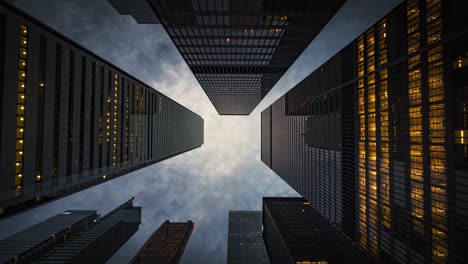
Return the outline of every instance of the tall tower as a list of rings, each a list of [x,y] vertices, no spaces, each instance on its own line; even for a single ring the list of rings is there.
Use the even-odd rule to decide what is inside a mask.
[[[262,232],[262,211],[229,211],[228,240],[227,264],[248,264],[252,263],[257,264],[268,264],[270,263],[263,239]]]
[[[377,260],[402,263],[463,263],[468,261],[466,250],[468,225],[468,183],[468,143],[467,139],[468,117],[468,50],[464,44],[468,39],[468,20],[460,11],[467,8],[467,1],[425,0],[408,0],[401,4],[278,100],[262,112],[262,161],[305,197],[318,212],[360,245],[361,249]]]
[[[158,263],[179,264],[194,227],[194,223],[191,221],[183,222],[179,223],[166,220],[151,236],[136,255],[132,261],[132,263]]]
[[[292,1],[264,0],[213,0],[179,0],[175,1],[153,0],[108,0],[122,14],[131,14],[138,23],[161,23],[171,38],[217,111],[221,115],[249,115],[321,30],[345,1],[341,0],[321,1],[296,0]],[[144,11],[148,4],[159,20],[149,19]]]
[[[361,254],[350,238],[340,231],[311,207],[309,202],[302,198],[293,198],[263,197],[263,223],[264,231],[263,236],[269,257],[272,264],[320,263],[320,264],[331,263],[367,263],[367,258]]]
[[[93,186],[130,172],[201,146],[203,142],[203,119],[199,116],[119,68],[4,1],[0,2],[0,132],[0,218],[31,208],[35,206]]]
[[[29,263],[33,261],[39,263],[47,262],[80,263],[104,263],[137,231],[141,221],[141,207],[134,207],[132,198],[103,217],[99,218],[95,211],[86,211],[68,210],[7,238],[0,240],[0,260],[4,263]]]

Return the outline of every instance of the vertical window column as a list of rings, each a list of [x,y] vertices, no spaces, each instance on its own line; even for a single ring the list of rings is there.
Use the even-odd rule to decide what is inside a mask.
[[[59,178],[58,171],[59,161],[60,123],[60,114],[61,96],[61,92],[62,84],[61,86],[62,76],[62,47],[60,44],[56,44],[55,72],[55,80],[54,103],[54,123],[53,134],[54,132],[53,139],[53,150],[52,173],[52,186],[57,188],[58,184],[58,176]]]
[[[379,87],[378,91],[379,103],[379,168],[379,180],[380,178],[379,186],[380,190],[379,190],[381,214],[381,224],[388,229],[390,229],[391,220],[390,203],[390,184],[389,169],[390,165],[389,156],[389,130],[388,85],[388,69],[385,68],[379,72]],[[379,39],[378,47],[379,53],[379,65],[381,66],[386,64],[388,59],[387,54],[388,54],[387,31],[387,23],[384,19],[379,25],[378,35]],[[390,251],[390,245],[387,245],[387,246]]]
[[[99,173],[102,173],[103,169],[103,160],[102,162],[103,155],[104,133],[104,119],[105,107],[104,100],[105,96],[104,91],[104,76],[105,78],[104,71],[104,66],[100,66],[100,89],[99,98],[100,102],[99,107],[99,132],[98,136],[99,152]]]
[[[74,60],[75,54],[73,50],[71,50],[69,56],[69,85],[68,94],[69,92],[68,101],[68,129],[67,152],[67,172],[66,183],[71,183],[72,179],[73,165],[73,138],[74,134],[73,129],[73,116],[74,94],[74,84],[75,64]]]
[[[139,156],[142,161],[143,159],[143,122],[144,98],[144,94],[143,96],[144,89],[142,86],[141,89],[139,93],[140,94],[139,103],[140,103],[139,110],[139,120],[140,118],[139,125]]]
[[[17,197],[22,195],[23,180],[24,160],[24,139],[25,117],[26,88],[27,60],[28,38],[28,28],[24,25],[20,25],[19,44],[18,78],[17,97],[17,104],[16,127],[16,146],[15,181],[15,196]]]
[[[378,213],[377,204],[377,159],[376,114],[376,81],[374,72],[376,68],[375,43],[375,33],[373,27],[366,33],[366,68],[368,73],[372,73],[367,76],[367,124],[368,136],[367,141],[368,161],[368,193],[367,197],[368,201],[368,229],[369,253],[376,258],[378,255],[378,242],[377,211]]]
[[[47,44],[45,36],[41,35],[40,38],[39,54],[38,77],[38,88],[36,122],[36,168],[35,173],[36,191],[40,191],[42,186],[39,184],[37,184],[42,182],[43,169],[42,165],[43,161],[44,121],[45,88],[46,82],[45,78],[46,64],[46,56]]]
[[[90,154],[89,157],[89,168],[92,174],[95,167],[94,157],[94,152],[96,148],[95,143],[95,132],[96,126],[95,122],[96,118],[95,119],[96,97],[96,73],[97,69],[96,66],[96,62],[92,62],[91,65],[91,85],[89,91],[89,96],[91,101],[90,124],[89,152]]]
[[[433,48],[428,51],[427,59],[428,73],[429,125],[429,150],[430,172],[431,197],[432,239],[432,261],[435,263],[445,263],[448,258],[448,252],[447,229],[448,223],[447,219],[448,215],[447,209],[447,177],[446,173],[447,167],[446,161],[445,106],[445,91],[444,76],[443,53],[443,46],[441,45]],[[441,0],[426,0],[427,43],[431,44],[441,40],[442,34],[442,5]]]
[[[412,56],[412,54],[420,49],[420,13],[418,0],[409,0],[407,3],[407,25],[408,47],[408,53],[411,57],[408,60],[408,87],[409,109],[409,123],[410,171],[411,209],[412,222],[413,230],[421,235],[424,235],[424,196],[423,179],[424,175],[423,168],[423,135],[422,114],[421,67],[420,63],[421,59],[421,55],[416,55]]]
[[[140,108],[139,104],[140,98],[140,90],[138,82],[136,85],[136,93],[135,100],[136,104],[135,109],[136,113],[135,118],[135,134],[136,138],[135,151],[135,162],[138,162],[139,160],[139,139],[140,117]]]
[[[125,79],[122,75],[121,80],[121,92],[120,103],[121,107],[120,112],[120,118],[121,122],[120,131],[120,157],[119,161],[121,165],[126,164],[126,151],[127,143],[126,139],[127,133],[127,122],[126,109],[127,111],[126,102],[127,92]]]
[[[80,94],[80,132],[79,141],[80,145],[79,150],[79,170],[80,176],[79,174],[80,179],[83,176],[82,173],[84,170],[84,166],[85,154],[84,152],[85,144],[84,140],[85,136],[85,120],[86,106],[85,102],[86,96],[86,58],[82,55],[81,61],[81,65]]]
[[[106,170],[110,169],[109,168],[111,156],[110,154],[111,146],[111,139],[110,135],[111,129],[111,110],[112,104],[111,100],[112,92],[111,93],[112,85],[112,74],[110,70],[109,71],[108,77],[107,96],[106,115],[106,144],[107,142],[106,155],[106,166],[107,166]]]
[[[132,80],[131,91],[131,95],[129,99],[130,105],[129,103],[130,109],[130,143],[129,141],[130,146],[129,155],[129,159],[132,164],[135,162],[134,156],[135,150],[134,151],[135,145],[135,133],[136,129],[135,106],[135,99],[134,101],[135,95],[135,84]]]
[[[130,102],[129,101],[130,81],[128,80],[127,79],[127,84],[125,92],[125,139],[125,164],[128,164],[129,158],[129,145],[130,137],[129,139],[130,131],[129,133],[130,125],[130,121],[129,114],[130,110],[129,106]]]
[[[119,82],[119,78],[117,73],[115,73],[114,76],[114,98],[113,102],[114,106],[113,113],[113,151],[112,158],[113,166],[115,167],[117,163],[117,146],[118,126],[118,98]]]
[[[367,190],[366,185],[367,179],[366,175],[367,173],[366,158],[367,154],[366,143],[366,102],[364,78],[365,70],[365,50],[364,37],[360,36],[358,40],[357,55],[358,53],[358,74],[359,78],[358,83],[358,104],[359,126],[359,140],[358,144],[359,154],[358,178],[359,186],[358,188],[359,192],[359,216],[358,220],[359,226],[359,241],[360,245],[363,249],[367,249],[367,207],[366,202]]]

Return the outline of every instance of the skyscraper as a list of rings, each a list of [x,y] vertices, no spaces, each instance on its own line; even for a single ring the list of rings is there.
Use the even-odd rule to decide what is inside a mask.
[[[268,264],[270,263],[263,239],[262,232],[262,211],[229,211],[228,240],[227,264]]]
[[[151,236],[136,255],[132,261],[132,263],[140,263],[144,264],[156,263],[179,264],[194,227],[194,223],[191,221],[176,223],[166,220]]]
[[[311,203],[314,208],[329,221],[339,226],[371,256],[384,262],[413,263],[468,263],[467,247],[468,217],[468,143],[467,139],[468,121],[468,50],[466,46],[468,39],[468,18],[461,13],[468,7],[466,1],[428,0],[407,0],[383,18],[262,113],[262,160]]]
[[[131,14],[138,23],[161,23],[166,30],[210,100],[220,115],[249,115],[308,45],[327,23],[344,2],[343,0],[320,1],[296,0],[281,1],[273,0],[179,0],[175,1],[155,0],[108,0],[120,14]],[[143,11],[148,4],[159,19],[150,18]]]
[[[134,207],[132,198],[100,219],[95,211],[86,211],[68,210],[0,241],[0,262],[5,263],[47,263],[55,262],[68,263],[104,263],[136,232],[141,221],[141,207]]]
[[[263,223],[264,231],[263,236],[269,257],[272,264],[277,264],[318,263],[322,264],[329,263],[367,263],[367,259],[365,255],[361,253],[350,238],[349,238],[311,207],[309,202],[302,198],[293,198],[263,197]]]
[[[59,214],[9,237],[0,240],[0,263],[16,262],[15,261],[22,263],[29,261],[43,252],[51,249],[69,237],[85,229],[95,221],[99,216],[96,211],[67,210]]]
[[[40,204],[87,188],[200,146],[203,144],[203,119],[199,116],[112,64],[4,1],[0,1],[0,129],[0,211],[1,218]]]

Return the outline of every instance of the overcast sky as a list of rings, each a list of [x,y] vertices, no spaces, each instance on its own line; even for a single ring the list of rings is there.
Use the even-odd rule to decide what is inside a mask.
[[[110,259],[108,263],[127,263],[150,235],[164,220],[179,221],[194,220],[195,227],[181,263],[226,263],[228,210],[261,210],[262,196],[299,196],[296,192],[260,161],[260,112],[349,43],[361,33],[396,6],[402,0],[349,0],[271,91],[250,116],[219,116],[168,36],[160,25],[139,25],[130,16],[121,16],[104,0],[16,0],[16,5],[35,17],[165,94],[203,117],[205,121],[205,143],[202,147],[131,173],[108,182],[0,222],[0,238],[10,235],[68,209],[98,209],[103,214],[141,192],[135,199],[135,203],[143,207],[143,222],[138,232]]]

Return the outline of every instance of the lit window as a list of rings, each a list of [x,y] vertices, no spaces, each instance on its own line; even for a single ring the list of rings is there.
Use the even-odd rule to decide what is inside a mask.
[[[468,130],[456,130],[455,133],[455,143],[457,144],[468,145]]]

